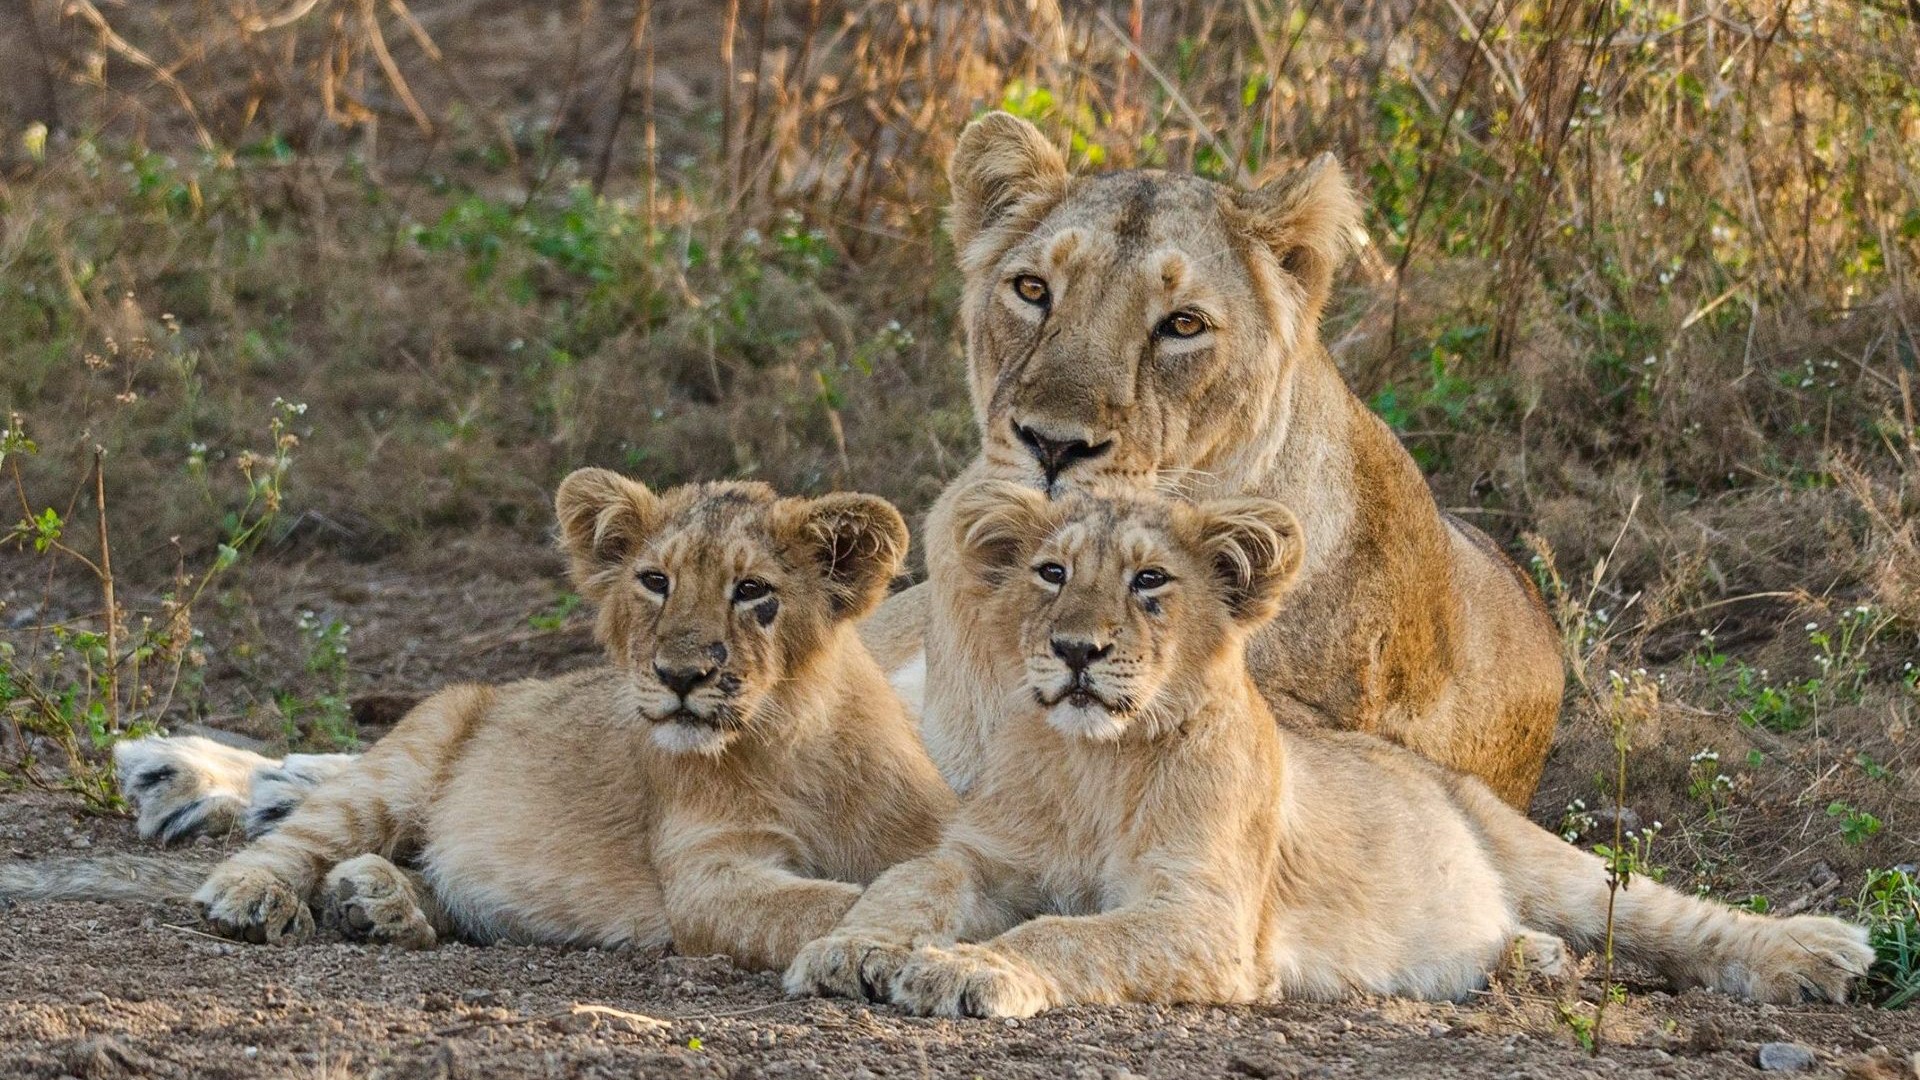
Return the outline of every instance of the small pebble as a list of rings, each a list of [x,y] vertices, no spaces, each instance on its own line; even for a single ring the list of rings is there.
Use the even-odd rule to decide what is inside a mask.
[[[1756,1063],[1761,1070],[1772,1072],[1799,1072],[1811,1069],[1817,1060],[1811,1050],[1797,1043],[1783,1042],[1768,1042],[1760,1045],[1756,1054]]]

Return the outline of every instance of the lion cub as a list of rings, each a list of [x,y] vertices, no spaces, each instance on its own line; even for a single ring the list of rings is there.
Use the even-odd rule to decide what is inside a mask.
[[[559,678],[447,689],[413,709],[389,735],[316,786],[275,829],[216,868],[193,897],[216,930],[255,942],[300,939],[312,931],[309,896],[347,936],[424,947],[450,931],[474,939],[723,952],[747,966],[784,967],[802,943],[829,932],[879,871],[930,848],[954,803],[899,702],[852,628],[883,597],[908,545],[899,513],[879,497],[842,494],[813,499],[778,498],[764,484],[720,482],[657,493],[606,470],[584,469],[564,480],[555,503],[576,589],[596,607],[608,665]]]
[[[1063,1004],[1132,1001],[1234,1002],[1273,997],[1327,999],[1363,992],[1455,1000],[1486,984],[1489,970],[1517,955],[1550,975],[1566,965],[1566,947],[1594,948],[1604,935],[1607,873],[1600,859],[1564,843],[1507,806],[1484,785],[1371,736],[1278,726],[1246,671],[1245,640],[1271,618],[1302,557],[1298,521],[1282,504],[1243,498],[1190,506],[1154,499],[1101,500],[1081,494],[1053,504],[1024,486],[988,481],[958,498],[952,527],[984,633],[1024,675],[977,784],[935,851],[880,875],[831,936],[804,946],[784,978],[789,991],[873,996],[924,1014],[1022,1017]],[[1680,986],[1700,985],[1761,1001],[1840,1000],[1873,958],[1862,929],[1828,917],[1761,918],[1640,880],[1618,895],[1614,945]]]

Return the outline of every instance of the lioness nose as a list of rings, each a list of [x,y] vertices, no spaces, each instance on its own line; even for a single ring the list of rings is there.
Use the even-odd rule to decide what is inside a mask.
[[[1093,661],[1107,656],[1112,650],[1111,644],[1097,646],[1090,641],[1055,637],[1050,640],[1051,651],[1066,664],[1073,672],[1080,672],[1089,666]]]
[[[693,667],[666,667],[656,662],[654,666],[654,671],[659,681],[667,688],[683,698],[689,693],[713,678],[718,669],[714,667],[697,668]]]
[[[1050,485],[1066,468],[1076,462],[1096,457],[1106,452],[1111,447],[1111,440],[1094,445],[1082,439],[1055,436],[1016,422],[1013,426],[1016,437],[1028,450],[1040,465]]]

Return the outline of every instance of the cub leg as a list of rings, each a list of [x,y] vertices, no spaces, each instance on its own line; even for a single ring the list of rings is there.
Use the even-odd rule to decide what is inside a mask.
[[[1243,929],[1252,921],[1228,892],[1182,890],[1181,895],[1158,895],[1136,905],[1092,916],[1043,916],[1024,923],[981,945],[922,946],[909,957],[894,977],[891,998],[896,1003],[922,1015],[1002,1017],[1024,1017],[1060,1005],[1192,1001],[1228,1002],[1252,999],[1257,990],[1251,959],[1253,948]]]
[[[389,853],[414,844],[439,773],[493,701],[491,689],[464,687],[440,692],[414,709],[375,747],[320,784],[292,810],[280,826],[216,867],[194,898],[207,921],[220,933],[253,942],[299,941],[312,934],[313,920],[306,901],[324,875],[342,860],[366,853]]]
[[[654,860],[661,880],[663,902],[676,949],[683,953],[723,953],[745,967],[777,970],[786,966],[804,943],[830,931],[862,893],[859,885],[801,876],[791,869],[799,860],[788,839],[767,829],[697,826],[667,822]]]
[[[1009,902],[988,892],[983,884],[996,875],[991,860],[966,844],[950,841],[926,856],[897,865],[876,879],[833,932],[804,945],[784,975],[784,985],[790,995],[823,994],[883,1001],[891,995],[896,973],[920,945],[950,945],[960,940],[989,938],[1017,924],[1022,916]]]
[[[444,912],[425,881],[376,854],[365,854],[341,862],[329,872],[321,888],[325,923],[351,939],[415,949],[431,949],[450,928]]]
[[[1613,943],[1618,954],[1653,967],[1678,987],[1700,986],[1761,1002],[1786,1003],[1808,1000],[1845,1001],[1851,981],[1864,975],[1873,958],[1864,928],[1824,916],[1765,917],[1678,892],[1643,877],[1620,889],[1614,901]],[[1599,857],[1568,845],[1497,801],[1482,787],[1460,792],[1490,841],[1522,923],[1561,937],[1588,952],[1604,947],[1608,901],[1607,866]]]

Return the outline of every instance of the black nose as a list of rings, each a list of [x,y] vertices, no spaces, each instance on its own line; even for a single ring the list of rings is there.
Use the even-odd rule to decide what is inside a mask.
[[[1056,638],[1050,640],[1051,651],[1073,671],[1077,673],[1088,667],[1092,661],[1105,657],[1111,652],[1112,644],[1097,646],[1090,641]]]
[[[1013,426],[1016,437],[1029,451],[1040,465],[1050,485],[1066,468],[1076,462],[1096,457],[1107,451],[1111,445],[1111,440],[1094,445],[1080,439],[1055,437],[1016,422]]]
[[[682,698],[701,685],[712,679],[718,669],[714,667],[698,668],[666,668],[655,662],[654,671],[659,681],[667,688]]]

